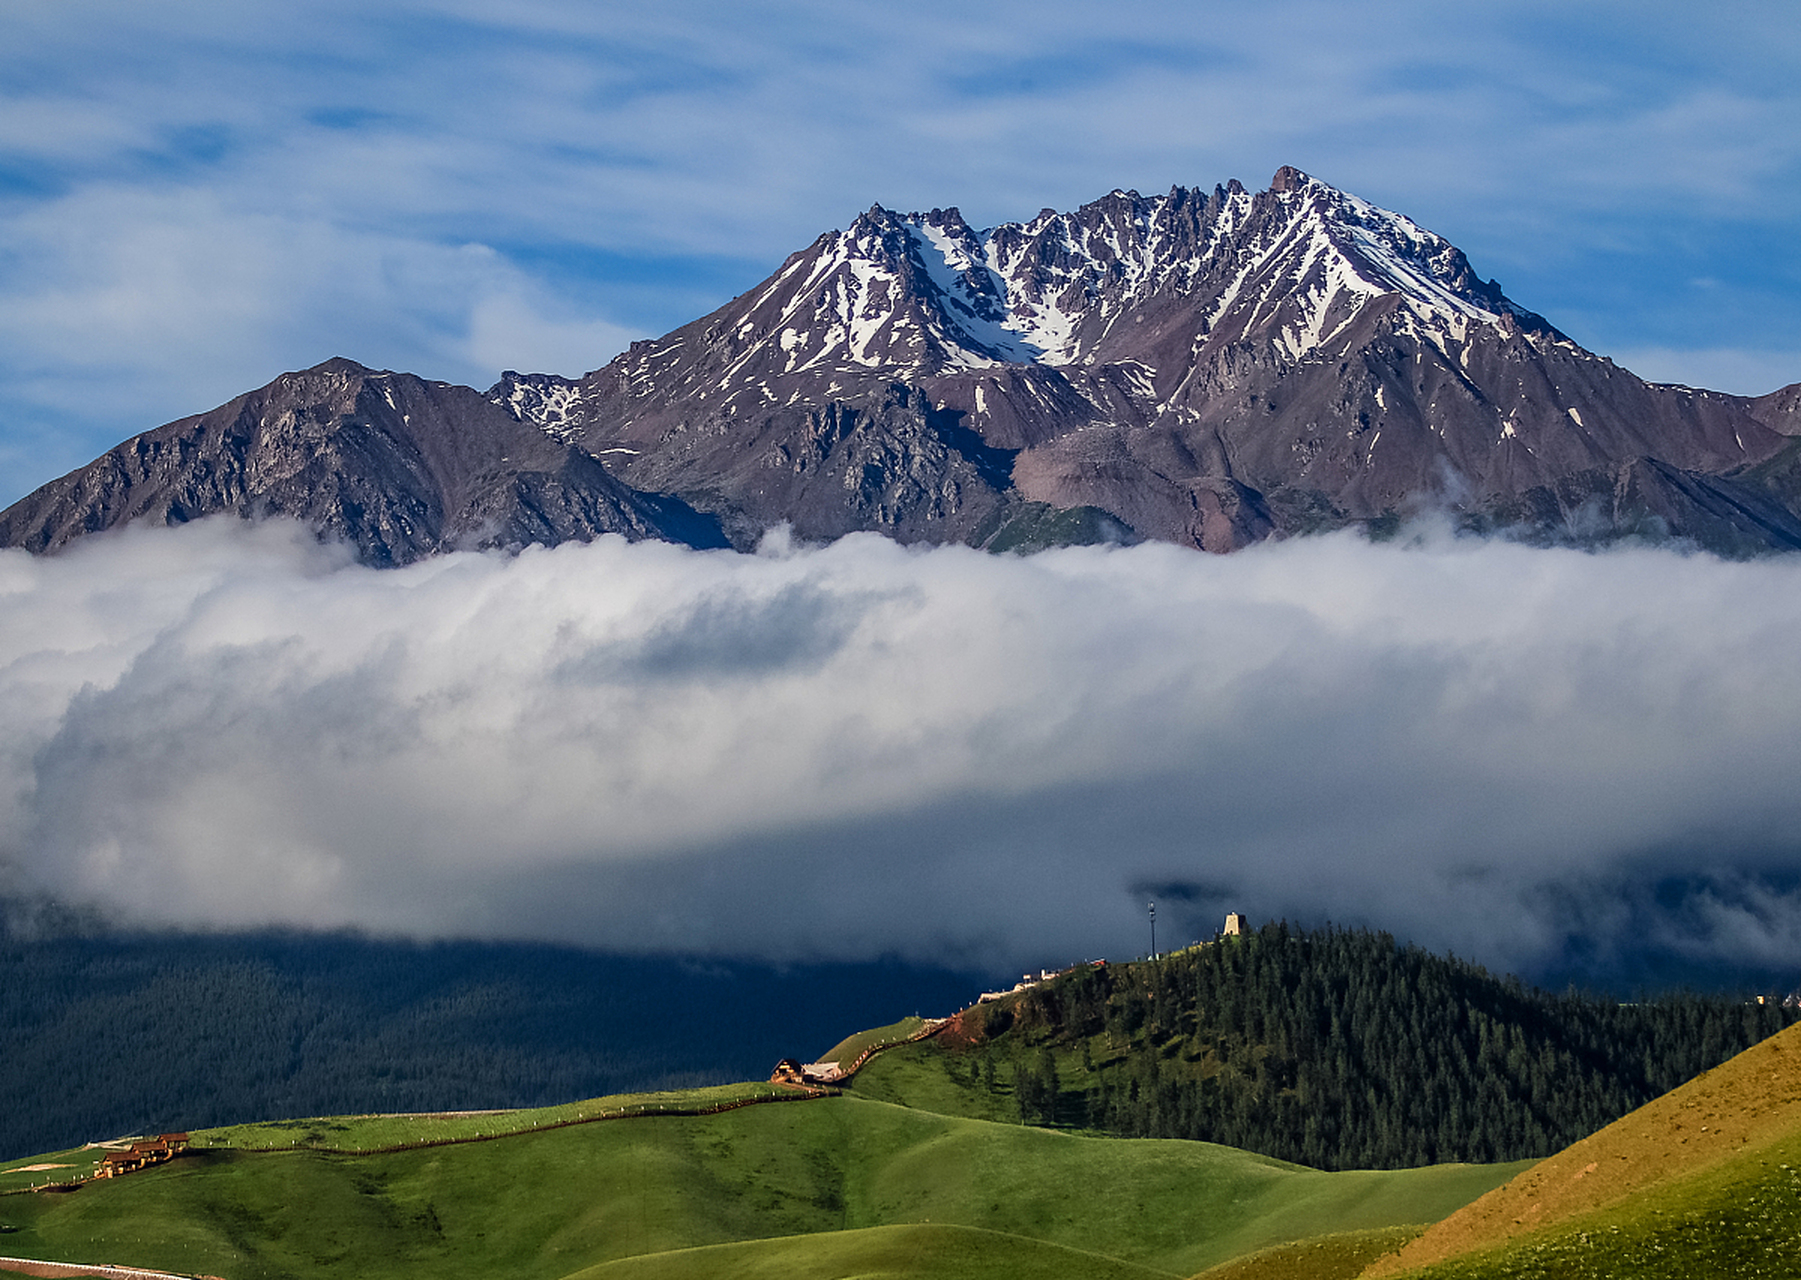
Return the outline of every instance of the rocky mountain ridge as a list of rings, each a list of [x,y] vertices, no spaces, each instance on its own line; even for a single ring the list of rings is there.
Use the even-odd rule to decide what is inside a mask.
[[[1509,299],[1442,236],[1287,166],[1259,193],[1237,184],[1150,196],[1118,190],[1081,208],[978,232],[953,208],[901,216],[877,206],[793,256],[763,283],[715,311],[580,378],[507,372],[485,396],[432,392],[457,408],[398,429],[376,401],[361,410],[323,390],[309,412],[359,424],[334,447],[273,462],[279,431],[263,431],[258,465],[209,459],[213,484],[175,458],[134,470],[120,449],[0,515],[0,540],[41,549],[126,518],[186,519],[209,510],[284,511],[354,539],[366,558],[389,563],[450,546],[552,541],[607,532],[744,546],[783,520],[808,539],[873,528],[897,538],[1021,549],[1061,542],[1154,537],[1224,552],[1264,539],[1359,524],[1378,527],[1425,508],[1445,507],[1468,525],[1550,542],[1590,543],[1626,536],[1677,537],[1736,554],[1801,545],[1801,385],[1756,399],[1643,382]],[[431,431],[510,442],[428,499],[412,483]],[[324,367],[274,383],[300,400]]]
[[[617,480],[593,455],[516,418],[470,388],[377,371],[341,358],[275,380],[216,409],[141,434],[0,513],[0,544],[49,551],[83,535],[135,521],[176,524],[227,510],[248,517],[287,515],[352,544],[366,563],[393,566],[452,549],[563,542],[608,532],[678,541],[699,547],[727,545],[716,521],[670,496],[640,492]]]

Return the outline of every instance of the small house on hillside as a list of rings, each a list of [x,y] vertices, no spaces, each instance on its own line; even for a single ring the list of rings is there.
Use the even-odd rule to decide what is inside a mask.
[[[141,1165],[128,1151],[109,1151],[101,1160],[94,1173],[95,1178],[111,1178],[136,1169]]]
[[[845,1077],[840,1063],[832,1062],[804,1064],[793,1058],[784,1058],[777,1063],[770,1077],[770,1083],[802,1085],[815,1085],[836,1083]]]
[[[184,1132],[163,1134],[154,1139],[133,1142],[123,1150],[110,1150],[102,1158],[93,1176],[97,1178],[113,1178],[170,1160],[189,1145],[189,1135]]]

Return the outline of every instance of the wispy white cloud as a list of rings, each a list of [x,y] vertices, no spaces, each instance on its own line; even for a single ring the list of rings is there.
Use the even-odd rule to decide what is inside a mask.
[[[1665,951],[1765,960],[1768,933],[1799,908],[1793,737],[1801,680],[1783,656],[1801,618],[1801,568],[1786,560],[1735,565],[1648,549],[1591,555],[1439,540],[1376,548],[1349,537],[1304,540],[1220,559],[1160,546],[995,558],[963,549],[909,550],[870,536],[760,557],[616,541],[367,571],[289,528],[224,522],[96,539],[50,559],[0,555],[0,841],[11,884],[153,920],[236,925],[269,922],[561,938],[625,948],[681,947],[760,956],[954,955],[990,965],[1135,950],[1146,893],[1162,897],[1173,929],[1209,929],[1218,910],[1368,922],[1504,966],[1546,964],[1576,938],[1597,951],[1663,930]],[[1697,883],[1680,920],[1642,907],[1671,876]]]
[[[86,188],[16,216],[9,227],[15,268],[0,285],[0,344],[10,352],[12,394],[66,421],[85,413],[107,422],[137,416],[139,428],[205,409],[284,371],[342,353],[362,362],[485,385],[502,366],[596,368],[636,335],[629,329],[586,315],[487,245],[431,242],[374,228],[345,228],[306,214],[230,209],[209,191]],[[88,457],[115,443],[101,431],[87,442]]]
[[[586,225],[587,237],[730,252],[778,252],[865,199],[958,199],[1015,217],[1014,192],[1076,201],[1116,181],[1162,183],[1240,176],[1255,181],[1283,158],[1333,170],[1347,183],[1382,156],[1379,197],[1520,195],[1529,179],[1543,207],[1628,200],[1738,212],[1763,181],[1792,176],[1799,142],[1776,126],[1794,121],[1793,43],[1745,13],[1696,29],[1680,6],[1633,7],[1628,41],[1599,8],[1589,23],[1552,23],[1538,6],[1511,4],[1469,13],[1411,1],[1355,10],[1322,3],[1275,3],[1250,14],[1154,3],[1120,7],[1097,29],[1090,8],[1069,3],[918,7],[903,21],[876,10],[829,6],[395,4],[371,10],[312,0],[267,23],[233,22],[238,5],[202,5],[174,12],[70,3],[30,32],[57,74],[14,101],[111,108],[118,145],[66,143],[66,163],[123,163],[123,153],[203,123],[238,131],[242,151],[209,179],[227,183],[290,171],[313,180],[269,195],[305,203],[324,193],[346,220],[361,207],[428,220],[444,213],[506,226]],[[698,196],[685,219],[671,219],[662,192]],[[1760,202],[1762,217],[1783,219],[1781,207]]]

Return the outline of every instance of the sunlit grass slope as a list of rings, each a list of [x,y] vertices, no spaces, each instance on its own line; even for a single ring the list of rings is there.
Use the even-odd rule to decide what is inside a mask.
[[[980,1075],[980,1064],[933,1038],[886,1051],[872,1058],[849,1086],[860,1097],[950,1115],[1018,1124],[1019,1110],[1009,1074],[999,1071],[991,1087]],[[1089,1082],[1074,1053],[1064,1052],[1056,1057],[1058,1072],[1072,1081],[1072,1088]]]
[[[844,1039],[816,1060],[822,1062],[838,1062],[847,1067],[866,1049],[875,1046],[893,1044],[904,1041],[923,1026],[923,1018],[913,1016],[901,1020],[893,1024],[856,1033]]]
[[[1416,1227],[1395,1227],[1363,1231],[1341,1232],[1261,1249],[1202,1272],[1193,1280],[1353,1280],[1375,1259],[1393,1251],[1418,1234]]]
[[[968,1246],[985,1259],[1018,1248],[1015,1274],[1031,1276],[1047,1245],[1182,1276],[1258,1247],[1324,1233],[1434,1221],[1508,1177],[1515,1169],[1449,1166],[1409,1171],[1326,1174],[1199,1142],[1104,1139],[955,1118],[847,1097],[753,1106],[704,1117],[659,1116],[525,1130],[497,1140],[354,1155],[321,1147],[249,1151],[220,1147],[221,1133],[195,1134],[199,1150],[171,1164],[64,1194],[0,1197],[1,1251],[17,1256],[124,1263],[241,1279],[314,1275],[559,1278],[599,1264],[642,1255],[795,1236],[927,1224],[994,1233]],[[861,1250],[867,1241],[818,1239],[809,1248]],[[444,1125],[501,1125],[507,1117],[461,1117]],[[998,1260],[986,1271],[954,1267],[933,1274],[1006,1274]],[[389,1131],[371,1127],[361,1139],[377,1146]],[[430,1140],[430,1121],[413,1120],[418,1140]],[[339,1140],[357,1141],[357,1123],[347,1121]]]
[[[960,1280],[1172,1280],[1173,1273],[1071,1248],[973,1228],[933,1224],[908,1224],[706,1247],[619,1260],[579,1272],[569,1280],[803,1280],[839,1280],[850,1275],[862,1280],[905,1280],[950,1277]]]
[[[759,1081],[685,1090],[625,1094],[549,1107],[511,1110],[326,1117],[250,1123],[201,1131],[192,1136],[195,1148],[252,1151],[307,1149],[367,1153],[426,1143],[453,1143],[528,1132],[595,1120],[708,1110],[743,1102],[767,1099],[794,1101],[802,1097],[795,1090]]]
[[[102,1149],[90,1146],[0,1163],[0,1194],[52,1184],[84,1180],[91,1176],[107,1152]],[[6,1253],[4,1247],[0,1247],[0,1254]],[[4,1215],[0,1213],[0,1222],[4,1222]]]
[[[1515,1276],[1730,1277],[1801,1275],[1801,1025],[1780,1033],[1541,1163],[1435,1226],[1407,1247],[1369,1268],[1369,1276],[1492,1277]]]
[[[1758,1158],[1736,1157],[1721,1166],[1638,1195],[1628,1201],[1546,1228],[1505,1246],[1404,1273],[1408,1280],[1629,1280],[1792,1280],[1801,1274],[1801,1142],[1792,1140],[1763,1148]]]

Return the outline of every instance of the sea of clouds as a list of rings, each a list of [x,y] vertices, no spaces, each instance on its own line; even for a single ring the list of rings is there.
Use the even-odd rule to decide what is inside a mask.
[[[872,534],[801,547],[777,530],[754,555],[620,541],[443,557],[398,570],[368,570],[296,526],[225,519],[90,538],[51,558],[0,551],[0,894],[93,907],[126,922],[209,927],[354,927],[389,934],[551,939],[629,951],[672,950],[780,960],[886,955],[1000,968],[1144,951],[1147,902],[1157,901],[1160,946],[1211,935],[1222,913],[1376,925],[1429,946],[1524,970],[1627,948],[1751,964],[1787,964],[1801,919],[1801,662],[1801,558],[1735,563],[1648,547],[1591,554],[1456,538],[1424,527],[1389,545],[1337,534],[1213,557],[1166,545],[1058,550],[1026,557],[900,546]]]

